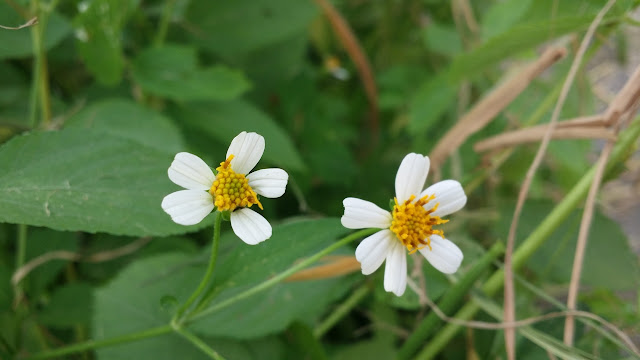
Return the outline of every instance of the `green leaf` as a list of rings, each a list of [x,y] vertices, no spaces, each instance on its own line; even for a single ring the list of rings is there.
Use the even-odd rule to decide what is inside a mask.
[[[506,31],[512,26],[520,22],[520,20],[530,7],[532,0],[507,0],[503,1],[499,1],[491,5],[491,6],[482,19],[482,37],[485,39],[489,39]]]
[[[33,54],[32,35],[31,31],[27,28],[18,30],[10,30],[0,29],[0,59],[28,57]],[[47,27],[43,30],[44,38],[44,48],[48,50],[59,44],[62,40],[70,34],[72,29],[68,21],[57,13],[52,12],[47,20]],[[2,1],[0,4],[0,24],[6,26],[11,26],[15,27],[23,24],[27,21],[11,7],[8,2]]]
[[[88,69],[96,78],[99,82],[105,85],[115,85],[120,82],[124,68],[124,56],[122,52],[121,33],[131,10],[138,6],[139,0],[93,0],[78,4],[79,13],[74,22],[76,29],[76,34],[78,51]]]
[[[239,54],[253,51],[291,37],[300,33],[306,33],[311,22],[319,10],[313,2],[290,0],[244,0],[212,2],[208,0],[192,0],[186,14],[187,21],[193,29],[193,41],[203,48],[211,50],[226,58]]]
[[[133,74],[134,78],[144,90],[150,93],[180,101],[195,100],[230,100],[236,98],[249,89],[250,85],[247,79],[241,71],[231,69],[225,66],[220,65],[204,68],[200,68],[197,63],[196,48],[174,45],[166,45],[159,48],[149,48],[140,53],[133,63]]]
[[[600,214],[596,213],[591,224],[581,279],[581,284],[586,286],[601,287],[613,290],[627,290],[636,289],[640,279],[640,267],[635,256],[630,248],[626,237],[618,224]],[[558,283],[569,283],[575,248],[582,211],[575,211],[571,217],[553,234],[549,245],[539,249],[528,262],[528,267],[540,277]],[[525,206],[518,230],[518,235],[517,239],[522,240],[535,229],[541,220],[549,213],[553,206],[547,202],[529,200]],[[500,209],[503,215],[499,225],[501,233],[499,237],[506,236],[514,207],[510,205]]]
[[[453,103],[456,99],[457,92],[455,87],[449,81],[444,74],[440,74],[426,82],[419,88],[409,104],[409,130],[414,134],[419,134],[433,126]]]
[[[170,314],[165,313],[159,300],[168,294],[183,302],[195,288],[206,268],[206,257],[193,258],[182,254],[166,254],[135,262],[120,273],[118,277],[96,293],[95,332],[106,338],[165,324],[170,320]],[[231,232],[227,232],[221,240],[221,248],[215,275],[215,292],[220,294],[213,301],[220,301],[259,283],[330,244],[346,232],[337,219],[303,221],[274,227],[272,238],[257,246],[249,246],[243,243]],[[254,338],[284,330],[291,322],[298,320],[308,323],[324,311],[329,303],[348,291],[353,279],[345,277],[313,281],[283,283],[255,296],[241,301],[201,319],[189,326],[201,335],[240,338]],[[128,294],[125,300],[120,294]]]
[[[459,33],[457,31],[453,25],[442,25],[432,21],[423,31],[423,37],[428,49],[436,53],[447,56],[452,56],[461,52],[463,48]]]
[[[246,101],[237,100],[228,102],[218,102],[192,103],[171,109],[171,113],[175,119],[190,125],[227,146],[236,135],[243,131],[254,131],[265,137],[266,145],[264,159],[273,164],[281,167],[288,171],[304,171],[305,167],[298,152],[288,134],[270,117]],[[224,154],[220,154],[221,162]]]
[[[196,226],[186,227],[175,224],[161,209],[160,204],[164,196],[179,188],[167,178],[167,170],[172,160],[170,155],[128,140],[85,129],[66,129],[58,132],[37,132],[15,137],[0,148],[0,168],[4,169],[0,176],[0,221],[48,227],[58,230],[101,232],[132,236],[165,235],[183,233],[206,226],[210,219]]]
[[[92,296],[92,287],[86,283],[73,283],[56,289],[49,302],[38,315],[38,319],[42,324],[58,328],[67,328],[76,325],[89,325],[91,320]]]
[[[154,111],[127,99],[109,99],[95,103],[80,111],[65,122],[66,128],[87,128],[126,139],[132,140],[149,147],[165,152],[173,154],[184,150],[186,146],[183,141],[179,130],[170,119]]]

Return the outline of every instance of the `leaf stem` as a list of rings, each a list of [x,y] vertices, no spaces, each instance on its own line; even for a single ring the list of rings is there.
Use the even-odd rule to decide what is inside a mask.
[[[201,339],[187,330],[181,327],[175,327],[174,331],[183,337],[188,341],[207,355],[212,359],[219,360],[223,360],[225,359],[221,356]]]
[[[188,299],[176,312],[171,322],[173,324],[178,324],[184,321],[183,314],[201,294],[207,286],[215,269],[218,252],[220,235],[220,231],[222,220],[222,213],[217,210],[214,228],[214,233],[211,254],[207,270],[203,278],[198,286]]]
[[[52,350],[41,352],[27,358],[28,360],[43,359],[49,359],[83,351],[95,349],[110,346],[134,341],[170,333],[174,329],[169,325],[162,326],[120,336],[98,341],[91,340]]]
[[[270,279],[263,282],[245,291],[205,309],[198,313],[192,314],[187,321],[191,322],[229,306],[237,302],[267,289],[277,284],[298,271],[303,269],[315,262],[324,256],[345,245],[357,239],[371,234],[380,230],[378,229],[364,229],[349,235],[345,237],[308,258],[292,266],[288,269]]]
[[[48,69],[45,49],[44,48],[44,29],[46,28],[48,17],[48,11],[43,11],[39,0],[31,0],[31,10],[34,15],[38,17],[38,24],[31,27],[32,38],[33,42],[33,50],[35,58],[34,65],[35,74],[34,81],[34,93],[37,94],[32,99],[31,125],[35,126],[35,111],[34,102],[40,99],[41,124],[47,126],[49,125],[51,118],[51,107],[49,83]],[[50,7],[52,10],[55,6],[56,1],[53,1]]]

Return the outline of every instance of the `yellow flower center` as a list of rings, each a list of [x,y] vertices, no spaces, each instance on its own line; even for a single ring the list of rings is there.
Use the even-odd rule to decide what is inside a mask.
[[[231,155],[215,169],[218,171],[216,178],[208,192],[214,197],[214,205],[221,211],[232,211],[239,207],[250,207],[256,203],[262,209],[262,205],[258,199],[256,192],[250,187],[244,174],[240,174],[236,173],[232,170],[230,162],[235,156]]]
[[[423,206],[430,201],[435,199],[435,195],[426,195],[414,203],[415,196],[413,194],[409,199],[399,205],[397,198],[394,198],[395,204],[392,213],[393,220],[390,229],[407,248],[412,254],[428,245],[431,250],[430,241],[430,236],[434,234],[444,237],[443,231],[431,229],[433,226],[448,222],[448,220],[444,220],[437,216],[430,215],[437,209],[439,203],[429,210],[426,210]]]

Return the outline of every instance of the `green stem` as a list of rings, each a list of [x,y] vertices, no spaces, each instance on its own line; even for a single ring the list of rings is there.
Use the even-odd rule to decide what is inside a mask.
[[[167,325],[157,327],[138,332],[103,340],[82,342],[65,347],[38,353],[26,359],[32,360],[39,359],[49,359],[83,351],[121,344],[147,338],[163,335],[169,333],[173,330],[171,326]]]
[[[322,250],[310,257],[294,265],[272,278],[261,283],[254,287],[216,304],[190,317],[187,321],[192,321],[198,319],[227,307],[237,302],[267,289],[277,284],[297,272],[305,268],[331,252],[355,240],[374,233],[380,229],[364,229],[349,235]]]
[[[44,47],[44,28],[46,27],[48,14],[44,11],[41,11],[40,0],[31,0],[31,10],[38,18],[39,24],[31,27],[32,38],[33,42],[33,49],[35,58],[34,65],[35,72],[34,85],[36,88],[37,97],[32,97],[32,103],[40,99],[41,123],[46,126],[49,125],[51,118],[51,107],[49,83],[48,71],[45,48]],[[30,114],[32,122],[32,126],[35,125],[35,110]],[[55,7],[55,3],[52,3],[51,7]]]
[[[539,247],[543,245],[555,229],[563,222],[585,197],[595,174],[595,164],[582,178],[565,197],[530,235],[514,253],[512,266],[514,271],[520,269]],[[640,135],[640,119],[636,119],[625,131],[621,133],[606,168],[606,173],[610,172],[613,167],[624,160],[632,151],[636,141]],[[461,326],[449,323],[443,328],[438,333],[423,350],[416,359],[431,359],[442,349],[461,328]],[[482,289],[487,295],[492,296],[503,287],[504,272],[501,268],[493,274],[484,285]],[[470,302],[457,313],[455,317],[462,320],[468,320],[480,309],[478,303]]]
[[[178,323],[183,321],[182,315],[199,296],[204,291],[208,284],[215,269],[218,252],[220,235],[220,231],[222,220],[222,213],[218,211],[216,214],[212,247],[211,254],[207,270],[203,278],[198,286],[188,299],[177,311],[171,322],[174,323]]]
[[[177,327],[173,330],[183,337],[188,341],[207,355],[212,359],[219,360],[223,360],[225,359],[221,356],[214,350],[210,347],[201,339],[187,330],[181,327]]]
[[[175,5],[175,0],[166,0],[162,11],[162,15],[156,37],[153,44],[157,47],[160,47],[164,43],[173,11],[174,3]]]
[[[313,335],[318,339],[325,335],[331,328],[355,307],[365,296],[369,294],[370,290],[369,286],[367,284],[363,284],[350,295],[350,297],[341,304],[321,323],[314,329]]]
[[[445,314],[449,314],[459,307],[465,296],[479,277],[488,269],[496,258],[504,253],[504,243],[498,242],[493,245],[473,267],[456,283],[445,293],[437,305]],[[402,346],[397,355],[397,359],[408,359],[424,344],[427,339],[436,329],[441,319],[432,311],[428,316],[424,318],[420,324],[411,334],[407,340]]]

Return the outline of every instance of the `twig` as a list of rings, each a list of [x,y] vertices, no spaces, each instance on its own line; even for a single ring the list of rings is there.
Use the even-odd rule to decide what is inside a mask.
[[[378,98],[377,89],[372,69],[368,59],[353,32],[346,21],[328,0],[314,0],[318,5],[322,9],[332,26],[337,36],[352,60],[355,64],[363,85],[369,102],[370,112],[369,124],[372,140],[371,146],[375,147],[379,137],[378,102]]]
[[[566,79],[550,120],[548,129],[543,138],[535,158],[533,162],[528,170],[521,189],[519,193],[513,219],[510,227],[505,255],[504,298],[504,321],[508,323],[515,321],[515,291],[513,283],[512,255],[515,241],[515,236],[519,218],[534,175],[538,168],[546,151],[557,122],[558,118],[585,52],[595,31],[605,14],[614,4],[615,0],[609,0],[606,4],[600,11],[590,25],[579,47]],[[509,360],[515,360],[515,328],[505,328],[505,343]]]
[[[133,253],[148,243],[152,239],[149,237],[143,237],[124,246],[112,250],[96,253],[88,256],[68,251],[54,251],[43,254],[31,260],[16,270],[12,276],[11,281],[14,286],[24,279],[29,273],[38,267],[52,260],[57,260],[80,261],[92,263],[104,262]]]
[[[38,17],[33,17],[25,23],[17,27],[11,27],[0,25],[0,28],[8,30],[19,30],[28,27],[38,24]]]
[[[432,168],[439,168],[446,158],[466,140],[471,135],[484,127],[519,95],[523,91],[527,88],[531,81],[546,69],[565,55],[566,51],[564,48],[548,48],[537,61],[530,65],[520,73],[501,84],[480,101],[463,116],[459,120],[440,140],[435,146],[430,155],[431,164]]]
[[[354,256],[336,255],[331,255],[324,258],[325,263],[308,269],[302,270],[288,277],[284,282],[303,281],[330,278],[352,273],[359,270],[361,266]]]

